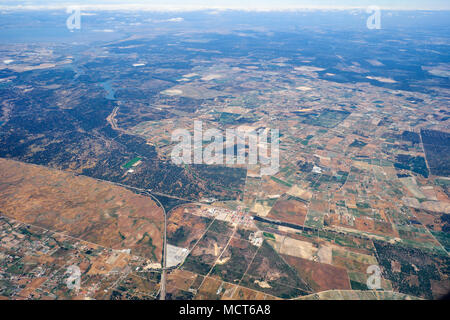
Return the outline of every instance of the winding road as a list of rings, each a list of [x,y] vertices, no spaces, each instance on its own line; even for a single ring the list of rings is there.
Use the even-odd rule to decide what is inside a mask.
[[[160,293],[160,300],[165,300],[166,294],[166,272],[167,250],[167,213],[164,207],[158,199],[152,194],[148,191],[144,192],[151,197],[161,208],[163,210],[164,216],[164,229],[163,250],[162,272],[161,276]]]

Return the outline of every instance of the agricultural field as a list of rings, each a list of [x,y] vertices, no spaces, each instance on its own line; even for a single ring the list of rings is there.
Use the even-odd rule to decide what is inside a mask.
[[[448,12],[422,11],[395,11],[383,13],[383,30],[366,30],[364,10],[255,12],[234,10],[172,11],[94,10],[82,13],[83,28],[70,31],[63,25],[68,16],[60,10],[8,10],[1,8],[0,59],[0,299],[196,300],[315,299],[442,299],[450,294],[450,166],[449,51]],[[258,133],[258,140],[233,138],[234,133]],[[80,284],[75,289],[69,273],[79,271]]]

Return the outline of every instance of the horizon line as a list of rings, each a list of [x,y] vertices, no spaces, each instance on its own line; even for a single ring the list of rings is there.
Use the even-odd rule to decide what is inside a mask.
[[[285,12],[308,11],[338,11],[361,10],[366,10],[371,6],[294,6],[272,7],[263,6],[259,7],[229,6],[195,6],[183,5],[179,6],[167,5],[130,4],[99,4],[95,5],[89,4],[80,5],[66,4],[58,4],[56,5],[0,5],[0,10],[5,11],[36,11],[61,10],[69,8],[80,8],[81,10],[100,11],[136,11],[159,12],[184,12],[207,11],[237,11],[260,12]],[[450,11],[450,7],[446,8],[406,8],[396,7],[374,6],[386,11]]]

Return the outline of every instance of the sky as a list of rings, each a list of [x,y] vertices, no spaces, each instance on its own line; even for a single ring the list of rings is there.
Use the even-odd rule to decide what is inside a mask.
[[[26,8],[30,9],[51,8],[59,8],[66,7],[70,5],[94,8],[115,9],[123,9],[173,10],[223,9],[260,10],[266,11],[275,10],[310,9],[332,9],[365,8],[375,5],[383,9],[414,10],[450,10],[450,0],[127,0],[32,0],[22,1],[0,0],[0,8]]]

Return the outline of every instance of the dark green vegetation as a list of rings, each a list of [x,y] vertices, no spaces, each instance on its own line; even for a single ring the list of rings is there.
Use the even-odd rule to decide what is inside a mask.
[[[241,283],[244,286],[276,296],[284,298],[293,298],[299,296],[308,294],[310,289],[300,277],[295,269],[288,265],[268,243],[264,241],[248,270]],[[270,286],[270,288],[262,288],[257,282],[267,282]]]
[[[421,142],[420,139],[420,135],[414,132],[408,131],[404,131],[401,136],[402,140],[404,141],[408,141],[415,145],[415,144],[419,144]]]
[[[241,280],[244,275],[256,252],[257,248],[251,245],[245,240],[232,240],[229,247],[227,249],[223,254],[221,260],[227,259],[225,263],[221,264],[216,264],[211,273],[211,274],[215,275],[219,275],[224,280],[229,282],[234,283]]]
[[[204,166],[194,166],[187,170],[183,167],[176,166],[169,161],[160,160],[153,146],[148,145],[145,139],[115,131],[106,120],[116,106],[118,102],[107,99],[101,87],[91,84],[105,80],[100,75],[108,72],[100,72],[100,67],[107,68],[120,65],[121,58],[115,59],[95,59],[99,64],[89,61],[79,63],[85,68],[93,68],[98,71],[78,77],[73,71],[65,69],[37,70],[15,74],[15,85],[32,85],[39,82],[47,85],[56,84],[61,86],[61,90],[54,90],[37,87],[31,93],[25,93],[14,86],[0,89],[0,96],[3,101],[8,101],[10,108],[9,118],[0,128],[0,157],[3,157],[65,170],[70,170],[96,178],[120,183],[134,187],[147,188],[163,193],[191,199],[197,199],[203,196],[209,196],[221,199],[235,199],[241,192],[246,170],[227,168],[211,168]],[[128,169],[140,159],[143,163],[135,169],[135,174],[124,175],[124,170]],[[146,119],[128,118],[124,122],[130,124],[139,122]],[[148,117],[155,119],[162,118],[150,110]],[[127,70],[122,70],[123,74],[117,77],[128,77]]]
[[[288,187],[292,187],[292,184],[288,182],[282,180],[278,178],[272,176],[271,179],[276,182],[280,184]]]
[[[436,239],[440,242],[447,252],[450,251],[450,231],[448,231],[448,224],[447,226],[447,230],[446,232],[432,231],[431,232]]]
[[[212,224],[210,225],[209,230],[210,232],[214,232],[223,235],[231,235],[232,231],[233,233],[233,228],[231,228],[227,222],[222,221],[218,220],[214,220]]]
[[[204,237],[200,240],[194,249],[186,259],[181,268],[190,271],[203,275],[207,275],[213,266],[218,257],[216,254],[216,247],[224,249],[229,239],[230,235],[224,235],[216,233],[217,232],[208,231]]]
[[[352,290],[359,290],[363,291],[365,290],[369,290],[366,284],[361,283],[356,281],[350,280]]]
[[[182,269],[197,273],[201,275],[207,275],[211,268],[213,264],[213,257],[211,256],[195,256],[189,255],[186,259],[183,264]],[[207,262],[208,261],[206,259],[211,260]]]
[[[429,176],[429,172],[424,158],[419,156],[417,157],[413,157],[409,155],[400,154],[396,157],[397,162],[393,164],[396,169],[412,171],[418,174],[420,174],[426,178]]]
[[[136,157],[132,159],[122,166],[126,169],[129,169],[143,158],[137,157]]]
[[[267,238],[274,240],[275,240],[275,236],[271,233],[265,232],[262,234]]]
[[[311,172],[314,167],[315,164],[312,162],[310,162],[302,161],[301,160],[297,162],[297,166],[300,171],[303,172],[307,173]]]
[[[169,234],[168,239],[168,241],[173,244],[176,245],[180,244],[178,243],[183,243],[187,238],[190,232],[188,228],[185,228],[184,226],[180,226],[171,236]]]
[[[194,298],[194,294],[191,292],[180,290],[175,291],[177,292],[172,292],[166,293],[166,299],[169,300],[191,300]]]
[[[351,147],[362,148],[368,144],[364,142],[359,140],[355,139],[353,143],[349,145]]]
[[[351,113],[347,111],[327,109],[323,109],[325,110],[321,110],[319,114],[307,114],[303,115],[300,113],[296,113],[306,119],[301,122],[307,124],[327,128],[333,128],[335,127],[348,117]]]
[[[153,195],[162,205],[168,214],[170,215],[170,210],[174,209],[174,208],[183,204],[188,203],[188,201],[183,201],[185,200],[178,199],[157,194],[158,195]]]
[[[400,245],[393,245],[385,242],[377,241],[373,241],[378,254],[378,259],[383,271],[383,275],[392,282],[393,288],[397,291],[408,294],[429,299],[437,299],[446,294],[445,289],[445,283],[449,274],[450,258],[446,255],[433,255],[412,247],[404,247]]]
[[[445,132],[440,131],[428,130],[422,130],[421,132],[422,140],[430,170],[433,175],[449,177],[450,175],[450,134]]]

